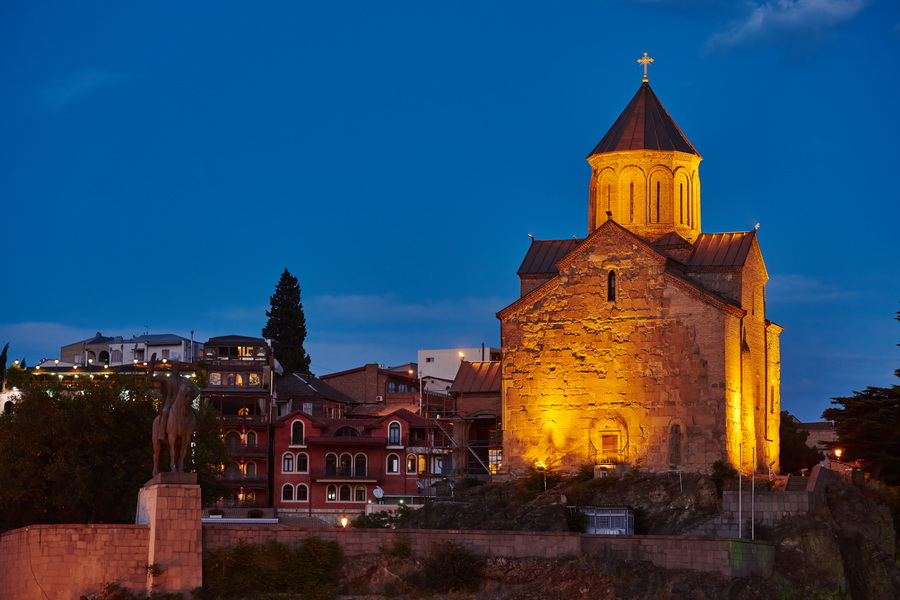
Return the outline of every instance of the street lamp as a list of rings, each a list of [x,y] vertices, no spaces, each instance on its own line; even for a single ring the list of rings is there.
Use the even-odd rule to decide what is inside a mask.
[[[341,527],[345,529],[348,525],[349,520],[347,516],[342,516],[340,519]]]
[[[835,456],[838,461],[840,460],[842,453],[842,449],[838,448],[834,450],[834,452]]]

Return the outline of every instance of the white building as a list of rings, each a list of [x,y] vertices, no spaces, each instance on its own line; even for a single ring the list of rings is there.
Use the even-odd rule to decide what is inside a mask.
[[[419,350],[417,355],[418,361],[419,376],[424,380],[430,378],[442,380],[452,383],[455,378],[462,360],[471,361],[489,361],[500,360],[500,349],[482,346],[475,348],[466,348]]]

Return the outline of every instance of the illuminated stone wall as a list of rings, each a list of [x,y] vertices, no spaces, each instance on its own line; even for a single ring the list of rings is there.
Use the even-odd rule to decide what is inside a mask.
[[[766,323],[764,313],[765,270],[757,248],[745,267],[729,267],[698,274],[706,290],[694,284],[681,271],[675,272],[661,253],[614,222],[604,224],[558,264],[559,274],[499,313],[503,346],[504,442],[504,470],[516,475],[537,462],[561,471],[573,471],[585,464],[617,464],[664,471],[674,464],[680,469],[708,471],[715,460],[726,460],[737,466],[742,448],[747,469],[755,446],[758,466],[777,460],[778,370],[777,326]],[[744,310],[708,290],[733,293]],[[609,300],[609,271],[615,271],[615,299]]]
[[[651,241],[673,231],[690,241],[694,241],[701,231],[700,214],[700,185],[698,171],[701,156],[681,152],[641,150],[596,154],[587,158],[592,168],[589,205],[589,231],[593,231],[605,221],[607,211],[611,212],[615,220],[635,233]]]

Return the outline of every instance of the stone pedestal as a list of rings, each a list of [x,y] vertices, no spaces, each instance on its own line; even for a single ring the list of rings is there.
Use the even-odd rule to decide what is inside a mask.
[[[137,524],[148,524],[150,528],[147,563],[148,567],[147,588],[149,592],[186,593],[202,584],[202,537],[200,488],[195,473],[163,473],[157,475],[143,486],[139,493],[137,516]]]

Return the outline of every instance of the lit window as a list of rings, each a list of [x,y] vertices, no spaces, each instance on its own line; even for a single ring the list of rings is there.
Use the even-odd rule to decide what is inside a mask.
[[[395,454],[390,454],[387,458],[387,472],[391,474],[395,474],[399,473],[399,457]]]
[[[366,490],[365,486],[360,485],[355,488],[355,496],[354,500],[357,502],[366,502]]]
[[[339,475],[344,477],[351,476],[352,472],[352,458],[350,454],[343,454],[340,456],[339,471]]]
[[[337,488],[333,485],[329,485],[326,490],[326,501],[336,501],[337,497]]]
[[[407,460],[407,473],[415,473],[417,469],[417,457],[414,455],[408,455]]]

